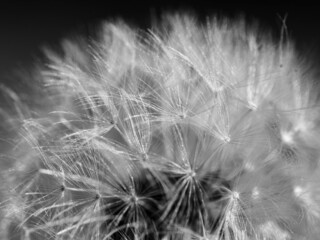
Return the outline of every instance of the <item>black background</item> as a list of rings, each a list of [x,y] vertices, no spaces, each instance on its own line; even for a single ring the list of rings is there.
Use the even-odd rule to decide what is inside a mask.
[[[58,45],[60,40],[75,31],[90,34],[94,25],[102,20],[122,18],[130,23],[147,29],[152,18],[160,16],[162,12],[180,10],[191,10],[201,16],[216,14],[220,14],[232,17],[244,14],[248,19],[259,21],[266,29],[270,29],[276,33],[280,33],[282,25],[282,19],[287,15],[286,23],[289,35],[296,43],[300,53],[312,59],[315,65],[319,67],[320,45],[320,8],[315,5],[272,5],[242,3],[238,4],[222,4],[212,0],[206,3],[199,1],[166,2],[162,1],[145,3],[137,1],[103,1],[99,2],[89,1],[85,3],[56,1],[33,1],[26,3],[11,1],[1,1],[0,6],[0,81],[10,85],[14,84],[11,73],[20,68],[28,68],[41,53],[40,48],[45,45]]]

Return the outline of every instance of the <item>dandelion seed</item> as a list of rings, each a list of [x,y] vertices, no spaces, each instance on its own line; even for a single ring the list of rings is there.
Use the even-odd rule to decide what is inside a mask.
[[[138,31],[121,22],[102,24],[102,30],[96,40],[90,39],[86,43],[64,42],[62,56],[46,50],[48,62],[41,71],[42,82],[45,87],[44,102],[51,102],[43,109],[29,109],[12,90],[1,87],[12,101],[14,113],[3,111],[5,116],[14,115],[5,123],[22,123],[14,129],[23,129],[16,134],[19,143],[9,151],[13,171],[3,177],[9,196],[0,202],[0,237],[7,235],[8,239],[101,240],[192,240],[258,240],[318,239],[320,219],[319,163],[320,159],[318,88],[297,58],[292,45],[281,38],[280,43],[273,42],[264,34],[243,21],[213,18],[205,24],[186,14],[165,15],[161,26],[155,26],[147,32]]]

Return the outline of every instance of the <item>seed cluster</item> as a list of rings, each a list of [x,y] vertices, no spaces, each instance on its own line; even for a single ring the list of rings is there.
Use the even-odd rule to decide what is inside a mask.
[[[11,155],[17,160],[12,174],[8,175],[9,201],[2,203],[8,239],[144,240],[194,239],[203,240],[255,240],[318,239],[320,219],[319,150],[320,142],[318,126],[317,88],[298,61],[290,43],[281,41],[277,44],[267,35],[248,25],[243,20],[235,21],[214,18],[201,25],[190,15],[171,15],[165,17],[162,25],[142,33],[122,23],[104,23],[99,39],[79,42],[64,41],[62,55],[47,51],[48,64],[43,67],[41,74],[51,104],[36,118],[24,119],[20,133],[21,139]]]

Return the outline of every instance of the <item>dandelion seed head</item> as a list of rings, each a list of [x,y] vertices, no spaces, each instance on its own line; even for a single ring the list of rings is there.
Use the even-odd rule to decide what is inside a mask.
[[[311,93],[314,86],[296,57],[292,44],[282,39],[279,44],[271,40],[262,32],[241,20],[233,21],[227,19],[209,18],[205,24],[190,15],[173,14],[164,16],[162,25],[153,27],[147,33],[130,27],[123,22],[105,23],[96,40],[88,39],[85,43],[68,41],[63,43],[63,55],[47,50],[48,62],[41,73],[48,97],[53,102],[35,114],[23,114],[18,108],[19,97],[8,91],[20,118],[22,131],[16,134],[20,143],[12,150],[13,170],[8,176],[11,203],[2,203],[14,216],[14,224],[25,230],[20,239],[65,239],[105,240],[222,239],[228,240],[271,239],[277,240],[300,239],[316,239],[317,233],[314,229],[320,221],[319,166],[320,146],[318,126],[317,99]]]

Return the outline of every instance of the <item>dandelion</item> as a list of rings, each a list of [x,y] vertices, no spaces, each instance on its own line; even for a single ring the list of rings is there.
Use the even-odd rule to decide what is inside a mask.
[[[320,219],[319,165],[318,88],[299,61],[290,42],[277,42],[242,20],[235,21],[213,18],[202,24],[189,14],[165,15],[162,25],[143,33],[120,22],[103,24],[101,33],[95,40],[67,41],[63,43],[63,55],[46,49],[47,63],[40,69],[46,108],[28,110],[28,106],[19,100],[18,95],[8,89],[18,116],[9,122],[15,127],[20,122],[16,135],[15,147],[6,155],[15,160],[9,173],[3,172],[5,198],[1,199],[1,233],[4,239],[24,239],[149,240],[190,239],[213,240],[318,239]]]

